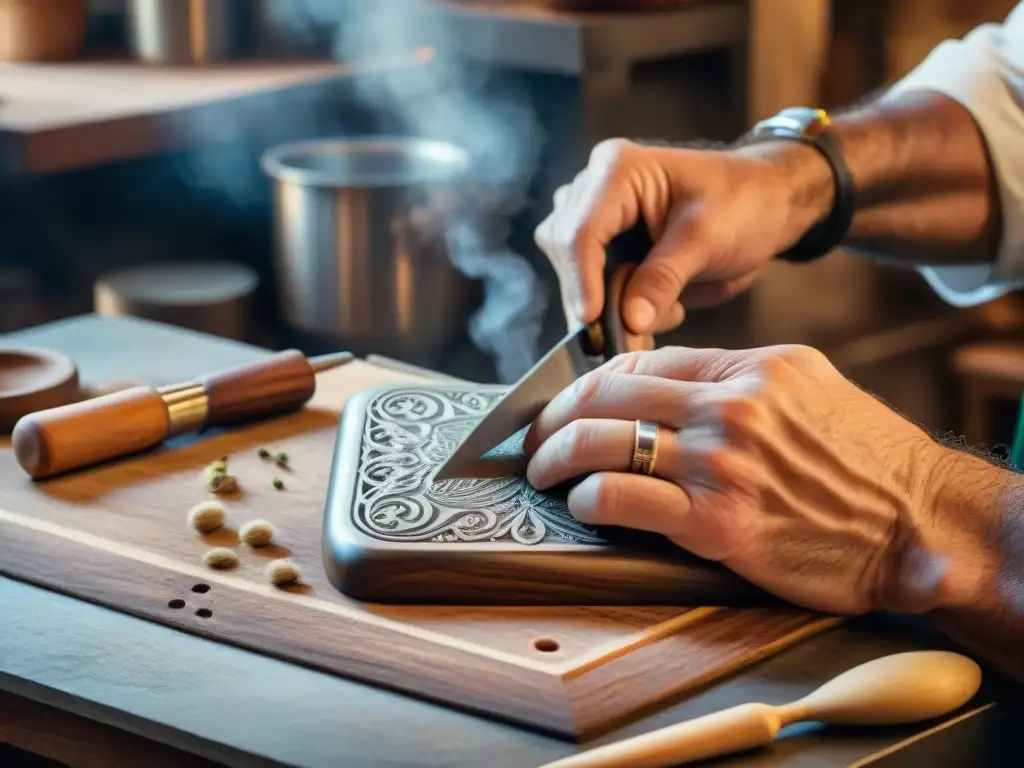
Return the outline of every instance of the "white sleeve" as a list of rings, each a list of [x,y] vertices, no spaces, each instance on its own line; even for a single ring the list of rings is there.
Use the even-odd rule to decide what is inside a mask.
[[[993,163],[1002,208],[1002,230],[997,256],[993,264],[945,267],[919,267],[921,273],[937,293],[955,306],[977,305],[1024,286],[1024,3],[1020,3],[1001,24],[986,24],[978,27],[962,39],[944,41],[924,61],[891,88],[883,98],[888,99],[911,90],[928,90],[938,92],[958,101],[971,113],[984,137]]]

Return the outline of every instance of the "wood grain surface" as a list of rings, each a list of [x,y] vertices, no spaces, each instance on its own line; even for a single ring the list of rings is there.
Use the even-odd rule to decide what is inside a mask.
[[[55,407],[74,401],[79,397],[79,380],[77,368],[68,357],[54,350],[10,347],[0,346],[0,434],[9,434],[21,417],[37,410]]]
[[[321,567],[320,526],[338,414],[348,397],[367,387],[416,378],[357,361],[320,376],[317,395],[304,411],[156,451],[46,482],[34,483],[19,468],[6,443],[0,443],[0,571],[8,575],[214,639],[574,739],[591,737],[835,624],[837,619],[778,609],[735,610],[700,607],[616,607],[480,608],[379,606],[350,601],[330,586]],[[223,499],[231,512],[226,529],[201,537],[185,525],[189,508],[208,497],[201,480],[202,467],[223,455],[241,483],[238,493]],[[287,556],[303,568],[303,584],[286,590],[270,586],[264,573],[268,561]],[[259,516],[279,529],[274,544],[258,551],[238,543],[238,527]],[[203,566],[203,554],[214,545],[236,547],[241,567],[225,573]],[[289,469],[282,469],[256,455],[259,448],[289,453]],[[272,487],[275,475],[283,479],[283,490]]]

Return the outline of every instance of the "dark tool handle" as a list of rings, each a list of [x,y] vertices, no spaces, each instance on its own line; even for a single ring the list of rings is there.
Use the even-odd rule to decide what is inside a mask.
[[[606,247],[606,263],[604,272],[605,298],[602,316],[596,321],[588,325],[582,332],[585,342],[584,347],[590,354],[608,359],[622,353],[653,348],[653,337],[636,335],[629,332],[622,318],[621,307],[626,285],[636,267],[653,250],[654,242],[646,223],[641,217],[634,226],[614,238]]]

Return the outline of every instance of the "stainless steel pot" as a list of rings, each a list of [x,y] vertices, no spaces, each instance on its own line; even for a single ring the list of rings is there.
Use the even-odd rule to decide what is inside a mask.
[[[455,268],[444,239],[445,216],[457,211],[464,197],[470,162],[466,153],[450,143],[423,139],[382,137],[311,141],[272,148],[262,158],[262,168],[274,181],[274,209],[278,298],[285,321],[294,329],[341,345],[359,354],[381,352],[413,362],[426,361],[462,333],[479,300],[478,285]]]
[[[253,32],[254,16],[252,0],[129,0],[129,38],[134,55],[145,63],[165,65],[199,65],[242,58],[250,51]]]

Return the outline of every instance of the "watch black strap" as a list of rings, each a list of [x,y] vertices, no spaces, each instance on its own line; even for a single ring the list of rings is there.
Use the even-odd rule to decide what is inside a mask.
[[[785,139],[798,141],[814,148],[821,154],[831,168],[834,181],[834,202],[830,214],[807,231],[793,246],[777,255],[779,259],[792,262],[804,263],[823,257],[842,242],[850,228],[856,211],[856,197],[855,182],[847,164],[838,141],[826,125],[819,125],[811,130],[801,130],[786,124],[773,124],[768,121],[751,136],[752,143]]]

